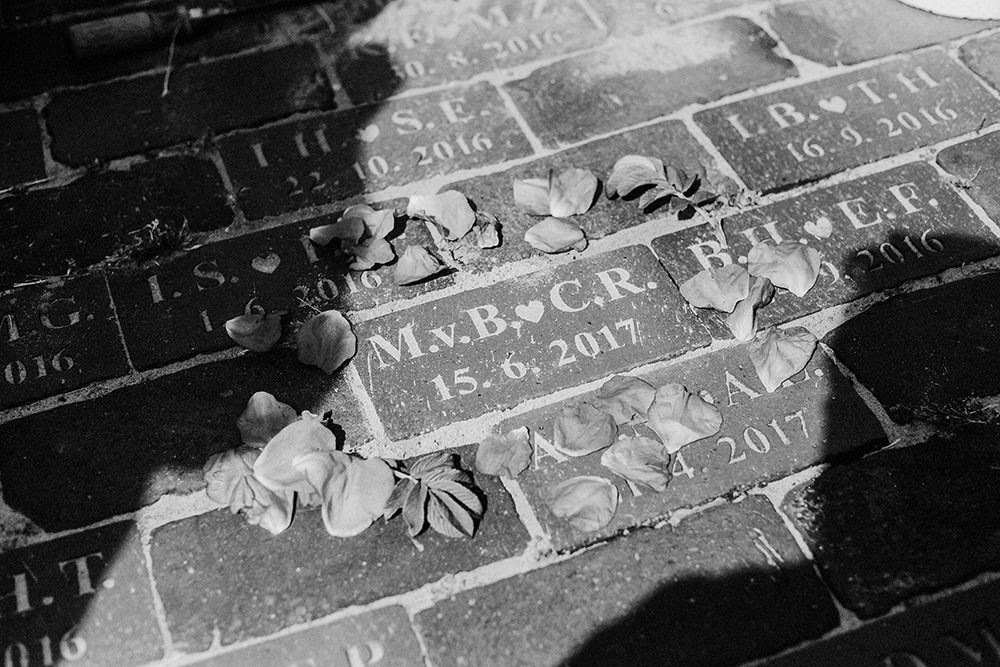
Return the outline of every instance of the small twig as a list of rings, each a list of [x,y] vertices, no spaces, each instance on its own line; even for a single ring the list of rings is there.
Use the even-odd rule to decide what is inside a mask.
[[[169,83],[172,70],[176,43],[182,23],[183,22],[178,20],[171,38],[168,54],[168,60],[161,95],[161,99],[167,96],[169,92]]]
[[[323,312],[311,304],[307,302],[300,297],[297,297],[298,301],[303,305],[315,311],[318,314]]]
[[[406,479],[413,481],[419,482],[420,480],[404,472],[399,470],[393,469],[393,474],[401,478]]]

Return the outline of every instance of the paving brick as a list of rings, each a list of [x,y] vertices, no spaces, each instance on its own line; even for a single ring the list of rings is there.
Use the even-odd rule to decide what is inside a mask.
[[[841,360],[886,408],[893,421],[906,423],[915,417],[933,422],[979,418],[985,414],[976,399],[1000,395],[1000,274],[992,273],[950,284],[895,297],[864,312],[829,333],[825,339]]]
[[[709,101],[740,91],[796,75],[795,68],[790,62],[773,54],[774,42],[759,27],[744,19],[731,18],[652,34],[641,40],[632,40],[555,63],[537,70],[525,79],[507,84],[507,88],[533,129],[547,146],[564,145],[667,114],[691,103]]]
[[[765,499],[754,496],[737,505],[727,505],[686,520],[677,529],[642,530],[558,564],[459,594],[419,614],[415,620],[435,666],[474,665],[512,666],[547,664],[576,665],[734,665],[819,635],[837,625],[837,615],[822,585]],[[725,633],[726,641],[705,641],[708,632]]]
[[[753,0],[704,0],[694,3],[683,0],[587,0],[615,36],[631,36],[644,34],[649,32],[675,29],[677,23],[748,4]]]
[[[318,247],[308,239],[309,227],[333,223],[340,217],[338,213],[202,246],[162,262],[148,263],[136,269],[112,274],[110,284],[131,358],[138,369],[149,368],[202,353],[234,346],[223,326],[228,319],[244,313],[247,308],[288,312],[282,319],[289,333],[319,309],[355,310],[410,297],[451,283],[447,275],[415,286],[396,286],[392,281],[392,266],[364,272],[347,270],[345,258],[329,247]],[[414,222],[392,241],[399,254],[408,244],[431,245],[430,235],[422,224]]]
[[[524,241],[524,233],[539,220],[518,208],[513,199],[513,182],[518,179],[545,177],[550,169],[560,170],[570,167],[589,169],[604,181],[618,158],[628,154],[644,154],[661,158],[665,163],[679,166],[691,173],[702,167],[706,170],[710,187],[718,190],[734,187],[733,182],[718,171],[712,159],[694,140],[679,120],[666,122],[626,132],[500,172],[444,186],[463,193],[480,209],[496,216],[502,223],[503,244],[498,248],[485,250],[476,256],[459,256],[472,270],[487,270],[517,260],[537,256],[541,253]],[[601,193],[591,211],[572,219],[583,227],[590,239],[599,238],[616,231],[640,224],[652,218],[633,203],[609,200]]]
[[[452,0],[405,0],[388,4],[377,16],[352,34],[335,56],[334,62],[338,77],[353,102],[359,104],[380,100],[402,90],[467,79],[482,72],[511,67],[596,45],[604,39],[604,30],[591,19],[582,0],[557,0],[540,3],[526,3],[515,0],[467,0],[457,3]]]
[[[446,538],[430,531],[416,538],[425,548],[418,550],[407,536],[405,525],[399,516],[388,522],[379,520],[359,535],[351,538],[331,538],[325,531],[318,510],[298,511],[289,529],[277,538],[224,509],[171,524],[154,531],[151,548],[154,572],[175,646],[187,651],[207,648],[213,639],[213,627],[219,630],[222,645],[274,632],[284,627],[318,618],[348,606],[369,603],[390,595],[403,593],[443,577],[522,553],[529,539],[517,516],[512,501],[495,477],[476,476],[476,484],[485,494],[487,511],[473,539]],[[462,448],[463,467],[472,471],[472,447]]]
[[[907,665],[1000,665],[1000,607],[996,603],[1000,596],[1000,582],[995,582],[957,593],[931,603],[913,608],[792,653],[788,656],[763,663],[768,667],[793,667],[804,665],[815,667],[840,667],[844,665],[885,665],[889,667]]]
[[[212,162],[192,157],[172,157],[136,164],[126,171],[114,170],[82,176],[65,187],[36,190],[23,195],[0,199],[0,287],[45,276],[61,275],[99,262],[135,240],[134,232],[158,220],[160,230],[181,228],[185,223],[191,232],[201,232],[225,227],[232,222],[232,211],[228,208],[221,180]]]
[[[977,73],[985,79],[996,89],[1000,84],[1000,40],[995,34],[987,37],[971,40],[962,46],[959,52],[961,60]]]
[[[1000,221],[1000,167],[994,161],[1000,157],[1000,133],[993,133],[951,146],[941,151],[937,157],[938,164],[955,177],[957,183],[981,206],[994,221]]]
[[[323,664],[332,667],[360,667],[377,664],[381,667],[405,667],[423,664],[421,650],[405,610],[398,606],[390,606],[298,632],[262,643],[253,644],[194,664],[205,667],[268,667],[279,664],[305,667]]]
[[[533,467],[517,478],[557,550],[571,550],[659,518],[680,507],[693,506],[722,495],[782,477],[815,464],[851,452],[863,452],[887,443],[881,427],[850,384],[820,350],[804,371],[794,376],[773,394],[767,394],[748,359],[745,345],[696,358],[641,377],[655,387],[678,381],[694,392],[705,390],[714,397],[724,419],[718,435],[692,443],[671,458],[672,477],[665,492],[633,489],[600,463],[601,452],[569,460],[552,447],[554,418],[564,404],[590,401],[592,393],[512,418],[499,425],[500,432],[527,425],[534,450]],[[613,480],[619,488],[620,503],[613,522],[600,531],[585,533],[575,530],[568,522],[551,514],[544,499],[547,489],[576,475],[594,475]],[[619,434],[657,438],[646,427],[620,427]]]
[[[46,173],[42,150],[41,131],[34,108],[0,114],[0,188],[45,178]]]
[[[929,164],[912,163],[894,169],[805,194],[727,218],[723,224],[731,248],[722,251],[712,233],[704,224],[654,239],[653,247],[678,285],[710,265],[719,266],[736,261],[743,263],[755,237],[758,241],[805,240],[822,254],[821,274],[816,284],[802,299],[784,291],[757,313],[763,325],[782,323],[817,310],[899,284],[913,278],[937,273],[944,269],[1000,253],[1000,243]],[[725,339],[733,337],[723,323],[726,316],[707,309],[698,312],[705,322],[714,322],[713,333]]]
[[[6,661],[12,665],[70,664],[92,666],[115,664],[140,664],[163,656],[162,639],[156,619],[149,581],[138,533],[131,522],[119,522],[0,555],[0,594],[3,622],[0,637]]]
[[[892,0],[821,0],[807,2],[799,1],[772,8],[769,23],[792,52],[818,62],[829,65],[852,64],[949,40],[996,26],[996,22],[948,18],[917,9]],[[892,30],[884,29],[891,24]]]
[[[333,107],[333,92],[310,45],[294,45],[180,68],[171,72],[171,94],[162,97],[163,74],[155,73],[56,94],[44,111],[52,139],[53,158],[68,164],[84,164],[94,160],[124,156],[199,138],[204,134],[254,126],[298,112]],[[248,96],[246,86],[253,81],[253,94]]]
[[[240,205],[251,219],[348,199],[366,193],[463,169],[526,156],[532,151],[515,120],[506,111],[496,89],[487,83],[481,83],[392,101],[382,105],[367,105],[253,131],[236,133],[219,141],[222,157],[235,188]]]
[[[129,370],[124,349],[120,339],[104,275],[92,274],[68,279],[58,279],[41,284],[0,293],[0,372],[3,376],[0,382],[0,407],[9,407],[80,387],[97,380],[126,374]]]
[[[849,465],[829,468],[817,478],[789,495],[783,506],[805,537],[824,578],[840,601],[864,619],[878,616],[912,596],[947,588],[1000,565],[1000,490],[995,483],[1000,454],[996,445],[1000,428],[976,423],[960,430],[950,437],[936,436],[919,445],[879,452]]]
[[[973,76],[941,51],[931,50],[846,74],[733,103],[694,114],[694,118],[750,188],[763,191],[778,190],[969,132],[997,120],[996,100]]]
[[[360,409],[342,374],[331,378],[318,369],[299,365],[292,350],[284,350],[201,365],[138,385],[125,387],[86,402],[69,404],[0,425],[0,478],[5,502],[49,531],[76,527],[137,509],[168,493],[186,493],[203,487],[202,466],[210,454],[240,445],[236,422],[252,393],[266,390],[298,411],[307,410],[319,414],[332,410],[332,421],[341,425],[343,440],[349,449],[363,443],[371,436]]]
[[[646,247],[632,246],[540,272],[462,293],[360,323],[356,329],[360,346],[354,362],[390,437],[405,437],[607,375],[658,359],[672,357],[708,342],[708,334],[681,305],[679,293]]]

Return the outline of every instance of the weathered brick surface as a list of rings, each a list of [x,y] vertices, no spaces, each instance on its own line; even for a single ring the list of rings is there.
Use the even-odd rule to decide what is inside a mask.
[[[638,496],[625,482],[600,463],[601,452],[570,460],[552,448],[554,418],[565,402],[506,420],[498,429],[503,432],[524,425],[530,429],[535,458],[532,467],[517,478],[557,549],[570,550],[656,519],[679,507],[691,506],[728,493],[781,477],[854,450],[864,451],[886,443],[882,428],[846,379],[820,350],[807,367],[772,394],[765,392],[750,362],[744,345],[674,365],[669,369],[641,377],[655,387],[675,381],[685,385],[691,392],[709,391],[724,417],[720,433],[690,444],[671,458],[672,479],[662,494],[643,488]],[[619,488],[620,506],[611,524],[600,531],[584,534],[550,512],[544,499],[549,487],[577,475],[594,475],[613,480]],[[646,427],[620,427],[619,435],[639,434],[656,439]],[[571,402],[588,402],[594,395],[586,393]]]
[[[879,57],[942,42],[996,26],[995,22],[948,18],[913,8],[892,0],[809,0],[780,5],[772,9],[769,22],[781,39],[794,53],[828,65],[852,64]]]
[[[707,267],[745,261],[754,242],[802,239],[822,253],[822,272],[813,288],[802,299],[786,291],[777,295],[772,303],[758,311],[759,321],[766,325],[785,322],[799,316],[879,290],[896,286],[904,281],[1000,253],[1000,243],[952,189],[940,179],[933,168],[923,163],[912,163],[888,171],[811,192],[727,218],[723,223],[730,248],[723,250],[708,227],[701,225],[654,239],[653,247],[678,285]],[[723,323],[726,316],[707,309],[698,312],[703,321],[715,322],[714,333],[728,339],[731,335]]]
[[[988,415],[975,399],[1000,395],[1000,274],[990,274],[900,296],[875,306],[835,329],[826,338],[838,357],[878,399],[896,422],[907,422],[915,417],[931,421],[975,420]]]
[[[152,550],[153,568],[175,645],[186,650],[206,649],[213,639],[213,626],[220,631],[222,644],[271,633],[287,626],[320,617],[347,606],[366,603],[416,588],[450,573],[456,573],[523,552],[529,537],[517,517],[512,501],[497,479],[476,475],[476,484],[485,494],[487,510],[474,539],[445,538],[430,530],[417,538],[424,548],[419,551],[407,536],[405,523],[398,515],[388,522],[378,520],[361,534],[346,540],[327,535],[318,510],[300,510],[289,529],[277,538],[224,509],[164,526],[153,533]],[[472,447],[461,450],[465,469],[472,470]]]
[[[972,40],[962,46],[960,50],[961,60],[977,73],[988,81],[996,89],[1000,84],[1000,39],[995,34],[987,37]]]
[[[298,364],[293,351],[283,350],[202,365],[135,386],[126,387],[89,401],[70,404],[0,425],[0,477],[5,502],[50,531],[76,527],[136,509],[168,493],[184,493],[203,487],[202,466],[209,455],[241,444],[236,422],[254,391],[268,391],[298,411],[307,410],[319,414],[332,410],[332,421],[340,425],[347,448],[355,447],[369,438],[369,429],[342,375],[330,377],[318,369]]]
[[[722,96],[795,75],[797,71],[790,62],[773,54],[774,42],[757,26],[747,20],[732,18],[649,35],[645,38],[612,45],[607,48],[571,58],[539,69],[526,78],[506,86],[534,130],[548,146],[564,145],[666,114],[688,104],[713,100]]]
[[[955,177],[956,181],[978,204],[982,206],[994,221],[1000,221],[1000,165],[997,161],[1000,157],[1000,133],[991,133],[947,148],[939,153],[937,157],[938,164]]]
[[[942,51],[934,50],[907,56],[866,69],[729,104],[695,114],[695,119],[750,188],[767,191],[782,189],[978,129],[998,118],[995,98],[977,82],[973,76]]]
[[[115,170],[85,175],[64,187],[36,190],[23,195],[0,199],[0,286],[47,276],[63,275],[70,271],[93,265],[140,238],[148,238],[149,227],[156,221],[157,231],[178,230],[184,225],[193,233],[225,227],[232,222],[232,211],[228,208],[221,180],[212,162],[192,157],[172,157],[136,164],[126,171]]]
[[[68,164],[83,164],[94,160],[123,156],[198,138],[207,133],[254,126],[298,112],[331,108],[333,104],[332,90],[311,46],[295,45],[178,68],[170,76],[171,93],[162,97],[163,75],[156,73],[57,94],[44,110],[52,141],[53,158]]]
[[[206,352],[228,348],[235,345],[225,331],[224,322],[250,308],[267,312],[284,311],[283,324],[289,334],[319,309],[356,310],[411,297],[451,283],[447,275],[413,286],[395,286],[390,265],[366,272],[348,271],[346,258],[331,247],[318,247],[307,238],[310,227],[336,222],[338,213],[206,245],[162,262],[148,263],[138,269],[111,274],[110,282],[130,357],[137,368],[145,369]],[[421,223],[413,222],[392,241],[399,255],[408,244],[431,245],[430,235]]]
[[[238,132],[220,140],[220,151],[235,188],[239,204],[251,219],[357,197],[362,194],[463,169],[530,155],[531,149],[514,119],[507,113],[494,86],[483,83],[393,101],[382,105],[367,105],[249,132]]]
[[[998,426],[972,425],[949,437],[936,436],[922,444],[877,453],[849,465],[831,468],[786,498],[784,508],[804,535],[824,577],[840,601],[863,618],[875,617],[914,595],[946,588],[1000,565],[1000,490],[995,483],[1000,454],[996,445],[1000,432]]]
[[[115,664],[141,664],[163,656],[162,638],[156,621],[153,600],[138,533],[131,522],[120,522],[6,553],[0,556],[0,595],[3,623],[0,627],[0,643],[11,665],[69,664],[91,666]]]
[[[0,294],[0,407],[9,407],[83,386],[95,380],[127,374],[128,370],[125,352],[120,340],[105,279],[100,273],[73,278],[60,279]]]
[[[5,113],[0,113],[0,188],[45,178],[46,174],[42,151],[42,138],[37,116],[33,108]]]
[[[677,23],[748,4],[752,0],[703,0],[694,3],[683,0],[587,0],[615,36],[631,36],[644,34],[650,32],[675,29]]]
[[[503,666],[551,664],[578,665],[629,665],[696,664],[735,665],[758,656],[765,656],[837,626],[837,614],[819,581],[765,498],[750,498],[740,504],[723,506],[687,520],[676,529],[642,530],[561,563],[462,593],[419,614],[415,620],[434,664],[444,667],[470,664]],[[725,632],[726,641],[705,639],[710,631]]]
[[[361,323],[356,329],[360,344],[354,363],[391,438],[405,437],[542,395],[658,359],[676,356],[708,342],[708,333],[681,304],[679,293],[646,247],[631,246],[566,265],[437,300]]]

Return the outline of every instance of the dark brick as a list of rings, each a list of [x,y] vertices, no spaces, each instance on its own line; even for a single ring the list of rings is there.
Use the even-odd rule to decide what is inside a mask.
[[[993,122],[997,116],[996,99],[967,71],[939,50],[907,56],[862,70],[733,103],[695,114],[695,119],[750,188],[765,191],[778,190],[969,132]]]
[[[541,272],[461,293],[361,323],[357,328],[360,348],[354,362],[390,437],[397,438],[422,433],[457,420],[472,417],[658,359],[672,357],[708,342],[707,332],[681,304],[680,296],[652,254],[644,246],[630,246]]]
[[[96,159],[119,157],[198,138],[204,134],[254,126],[298,112],[331,108],[333,103],[332,91],[310,45],[295,45],[175,69],[171,74],[169,95],[162,97],[163,75],[156,73],[56,94],[45,112],[52,139],[53,158],[68,164],[84,164]],[[252,82],[253,94],[247,93]]]
[[[803,534],[825,578],[840,602],[863,618],[875,617],[915,595],[947,588],[985,571],[1000,568],[1000,490],[996,483],[996,471],[1000,466],[1000,451],[997,447],[1000,430],[997,426],[974,425],[960,430],[952,438],[937,436],[919,445],[879,452],[849,465],[829,468],[816,479],[791,493],[783,506]]]
[[[0,630],[0,640],[11,665],[74,664],[82,665],[141,664],[163,656],[162,639],[156,619],[148,575],[138,533],[131,522],[119,522],[0,555],[0,597],[4,621]]]
[[[266,312],[287,311],[284,321],[287,332],[320,309],[356,310],[410,297],[451,283],[447,275],[414,286],[396,286],[392,281],[392,266],[364,272],[348,271],[343,255],[309,242],[308,228],[337,221],[339,213],[209,244],[162,262],[148,263],[137,269],[113,274],[109,280],[131,358],[137,368],[145,369],[206,352],[234,346],[224,327],[225,321],[243,313],[247,307],[262,307]],[[407,244],[431,245],[430,235],[421,223],[415,222],[392,241],[400,254]]]
[[[775,43],[760,28],[745,19],[731,18],[650,35],[646,38],[573,57],[537,70],[525,79],[506,85],[532,127],[546,145],[560,146],[660,116],[692,103],[705,102],[797,74],[794,65],[773,53]]]
[[[781,5],[771,10],[770,24],[792,52],[818,62],[829,65],[852,64],[895,53],[901,53],[921,47],[942,42],[996,26],[996,22],[948,18],[917,9],[892,0],[810,0]],[[892,26],[892,30],[886,30],[886,26]]]
[[[416,622],[434,664],[443,667],[472,664],[509,667],[545,664],[576,665],[732,665],[773,653],[837,626],[837,615],[824,588],[765,498],[752,497],[739,504],[720,507],[684,521],[677,529],[643,530],[560,563],[457,595],[417,615]],[[712,632],[725,634],[725,641],[711,641]]]
[[[46,173],[42,150],[42,138],[37,116],[33,108],[0,114],[0,188],[45,178]]]
[[[1000,582],[996,581],[973,589],[959,592],[928,604],[915,607],[792,653],[785,657],[766,662],[767,667],[793,667],[805,665],[812,667],[841,667],[845,665],[959,665],[963,664],[1000,665],[1000,604]]]
[[[962,61],[991,84],[996,89],[1000,84],[1000,39],[995,34],[984,38],[972,40],[963,45],[960,50],[960,57]]]
[[[85,175],[64,187],[38,190],[0,200],[0,286],[44,276],[61,275],[99,262],[135,240],[138,230],[158,220],[159,230],[178,230],[186,223],[190,231],[197,232],[223,228],[232,222],[232,212],[226,204],[225,190],[212,162],[191,157],[172,157],[134,165],[127,171],[115,170]]]
[[[404,667],[423,664],[421,650],[405,610],[399,606],[390,606],[347,618],[218,655],[193,664],[205,667],[237,667],[279,665],[346,667],[360,667],[377,664],[381,667]]]
[[[619,36],[627,36],[640,35],[649,32],[676,29],[676,23],[749,4],[752,0],[704,0],[694,3],[681,0],[586,0],[594,8],[613,34]]]
[[[817,284],[801,299],[786,291],[777,295],[772,303],[759,311],[758,317],[765,325],[785,322],[811,312],[951,267],[999,253],[1000,243],[929,164],[911,163],[888,171],[815,191],[727,218],[723,224],[731,248],[721,252],[712,232],[704,224],[654,239],[652,246],[679,285],[708,266],[745,260],[755,236],[758,240],[805,240],[820,251],[824,263]],[[706,309],[698,312],[705,322],[715,322],[713,333],[724,338],[732,338],[724,323],[725,316]],[[828,225],[830,236],[823,237]]]
[[[80,387],[97,380],[126,374],[129,370],[124,348],[121,342],[104,275],[92,274],[68,279],[57,279],[41,284],[0,293],[0,380],[0,407],[9,407]]]
[[[202,466],[209,455],[241,444],[236,422],[254,391],[268,391],[298,411],[305,410],[320,414],[332,409],[332,420],[342,426],[342,438],[349,449],[361,444],[371,436],[359,407],[342,375],[332,379],[320,370],[298,364],[293,351],[279,351],[201,365],[137,385],[125,387],[98,398],[59,407],[0,425],[0,474],[5,502],[50,531],[75,527],[134,510],[168,493],[186,493],[203,487]]]
[[[536,410],[508,420],[499,427],[501,433],[520,426],[529,426],[535,453],[533,467],[517,478],[541,522],[558,550],[570,550],[660,518],[677,508],[696,505],[725,494],[773,480],[853,450],[864,451],[886,443],[881,426],[844,377],[821,351],[816,352],[808,367],[772,394],[767,394],[748,359],[746,347],[742,345],[674,365],[659,372],[640,376],[655,387],[671,382],[683,383],[691,392],[706,390],[713,396],[724,418],[719,434],[691,444],[672,457],[672,478],[665,492],[658,493],[645,489],[638,495],[600,462],[601,452],[569,460],[551,447],[553,419],[564,403]],[[619,488],[620,502],[614,521],[601,531],[584,534],[550,513],[543,497],[548,488],[575,475],[597,475],[613,480]],[[619,434],[655,437],[647,428],[620,427]],[[584,394],[572,402],[588,401],[593,394]]]
[[[239,132],[220,140],[220,150],[241,206],[251,219],[348,199],[370,192],[459,170],[525,156],[532,152],[516,121],[507,113],[496,89],[486,82],[480,84],[391,101],[383,105],[367,105],[249,132]]]
[[[996,162],[1000,157],[1000,133],[992,133],[946,148],[937,155],[937,163],[956,178],[956,182],[967,191],[974,200],[983,207],[994,221],[1000,221],[1000,166]]]
[[[832,331],[826,338],[838,357],[876,397],[895,421],[906,422],[915,417],[933,422],[972,419],[988,415],[976,399],[1000,395],[1000,274],[990,274],[900,296],[871,308]]]
[[[369,603],[390,595],[401,594],[443,577],[521,553],[528,544],[528,536],[517,517],[512,501],[496,478],[477,476],[476,483],[486,495],[487,511],[473,539],[446,538],[430,531],[416,538],[425,547],[418,551],[407,536],[405,524],[399,516],[388,522],[379,520],[358,536],[347,539],[333,538],[326,533],[318,510],[299,511],[289,529],[277,538],[224,509],[171,524],[154,531],[151,548],[154,572],[175,646],[188,651],[207,648],[213,639],[212,628],[219,628],[223,645],[324,616],[347,606]],[[472,470],[472,448],[463,448],[463,467]]]
[[[545,177],[550,169],[561,170],[570,167],[589,169],[604,181],[617,159],[627,154],[644,154],[658,157],[668,164],[679,166],[691,173],[703,167],[708,173],[708,186],[717,190],[733,187],[732,181],[719,173],[712,159],[693,139],[680,121],[668,121],[663,123],[626,132],[501,172],[445,186],[463,193],[481,210],[495,215],[502,223],[503,243],[499,248],[485,250],[472,258],[460,257],[476,270],[487,270],[516,260],[539,256],[540,252],[524,241],[524,233],[540,219],[523,212],[515,203],[513,197],[513,182],[518,179]],[[588,238],[594,239],[644,222],[652,217],[631,203],[607,199],[602,192],[591,210],[573,219],[586,230]]]

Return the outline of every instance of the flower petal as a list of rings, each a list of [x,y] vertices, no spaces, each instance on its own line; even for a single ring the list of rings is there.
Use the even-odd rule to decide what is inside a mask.
[[[670,458],[665,446],[656,440],[641,436],[618,438],[601,456],[601,463],[613,472],[634,483],[648,487],[658,492],[664,491],[670,478]]]
[[[395,223],[394,210],[390,209],[376,210],[366,204],[359,204],[348,207],[341,216],[341,220],[350,221],[358,220],[362,222],[364,238],[369,239],[382,239],[393,230]]]
[[[681,384],[671,383],[663,386],[657,390],[655,399],[648,413],[648,425],[661,439],[668,453],[673,454],[685,445],[717,433],[721,427],[722,417],[717,407],[707,402],[699,396],[691,393]]]
[[[253,468],[254,477],[270,489],[281,492],[285,490],[296,491],[306,496],[312,492],[313,488],[302,468],[292,463],[303,455],[313,451],[330,452],[336,451],[337,439],[317,416],[304,411],[302,417],[284,428],[270,440],[254,463]]]
[[[780,329],[770,327],[755,338],[748,346],[748,355],[767,391],[774,392],[784,381],[803,370],[811,358],[817,346],[817,338],[802,326],[789,329]]]
[[[270,439],[285,427],[297,419],[297,415],[292,407],[279,401],[270,393],[261,391],[253,394],[248,401],[246,408],[236,422],[244,444],[258,448],[264,447]]]
[[[531,227],[525,234],[525,241],[534,247],[547,253],[559,253],[573,249],[581,251],[587,247],[587,241],[583,230],[576,224],[572,222],[553,217],[548,217]]]
[[[713,267],[700,272],[682,284],[680,288],[681,295],[695,308],[711,308],[731,314],[738,303],[749,295],[750,277],[746,269],[737,264],[730,264],[720,268]]]
[[[610,523],[616,511],[619,499],[618,491],[614,484],[605,478],[594,476],[578,476],[566,480],[549,489],[546,494],[546,503],[555,516],[566,519],[578,530],[589,532],[596,531]]]
[[[395,257],[394,249],[388,241],[380,238],[375,238],[354,246],[351,250],[353,257],[349,265],[350,270],[368,270],[377,265],[390,263]]]
[[[592,403],[595,408],[612,416],[617,425],[645,421],[648,409],[654,400],[656,389],[646,382],[636,377],[617,375],[606,382],[596,393]]]
[[[243,348],[256,352],[265,352],[269,350],[277,343],[281,336],[281,315],[275,312],[266,315],[255,313],[240,315],[225,322],[225,329],[230,338]]]
[[[344,455],[348,460],[347,466],[337,470],[327,478],[321,492],[322,498],[322,517],[328,533],[336,537],[350,537],[358,534],[367,528],[375,519],[383,514],[395,484],[395,479],[391,469],[383,460],[377,458],[365,459]]]
[[[445,268],[444,264],[424,247],[411,245],[406,248],[393,270],[393,282],[398,285],[406,285],[415,283],[438,273]]]
[[[515,180],[513,186],[514,200],[516,205],[530,215],[545,216],[550,215],[549,200],[549,184],[548,179],[538,178],[529,178],[531,179]]]
[[[605,192],[608,197],[621,196],[626,196],[637,188],[651,184],[659,183],[666,184],[663,164],[661,160],[638,155],[626,155],[616,162],[605,185]]]
[[[763,243],[755,245],[748,253],[748,270],[751,275],[768,278],[775,286],[789,290],[798,297],[802,297],[810,290],[817,280],[820,264],[820,252],[796,241],[785,241],[777,245]]]
[[[586,402],[581,404],[564,406],[556,416],[553,429],[554,433],[553,444],[556,449],[570,456],[582,456],[607,447],[613,442],[618,430],[614,417],[601,411]]]
[[[329,375],[355,355],[357,347],[357,340],[350,324],[342,314],[335,310],[329,310],[320,313],[304,323],[297,333],[298,358],[300,362],[319,367]]]
[[[775,290],[767,278],[754,277],[751,281],[747,297],[738,303],[733,311],[726,319],[726,323],[736,339],[743,341],[748,341],[754,338],[757,330],[756,312],[759,307],[768,305],[773,297]]]
[[[318,245],[325,246],[335,239],[342,246],[351,246],[357,243],[365,232],[364,222],[359,218],[346,219],[342,216],[336,223],[310,228],[309,233],[310,240]]]
[[[548,194],[549,208],[549,215],[556,217],[564,217],[584,213],[589,210],[594,200],[594,196],[598,187],[598,181],[595,175],[587,169],[569,168],[552,177]]]
[[[510,431],[502,435],[491,435],[484,439],[477,447],[475,463],[477,470],[487,475],[515,477],[525,470],[531,462],[532,451],[528,437],[528,430],[525,426]]]
[[[253,501],[251,506],[247,508],[246,513],[248,522],[254,525],[259,525],[274,535],[279,534],[288,528],[292,520],[294,507],[294,493],[290,491],[275,492],[267,488],[257,480],[252,477],[247,477],[246,481],[253,494]]]
[[[256,449],[249,447],[240,447],[214,454],[208,458],[203,468],[203,475],[207,486],[206,493],[211,500],[221,504],[229,504],[239,484],[243,478],[252,474],[252,466],[259,453]]]
[[[467,198],[457,191],[449,190],[435,195],[419,196],[410,196],[406,212],[410,216],[421,214],[431,218],[446,231],[446,238],[452,240],[460,238],[466,234],[475,222],[475,214],[468,202]]]

